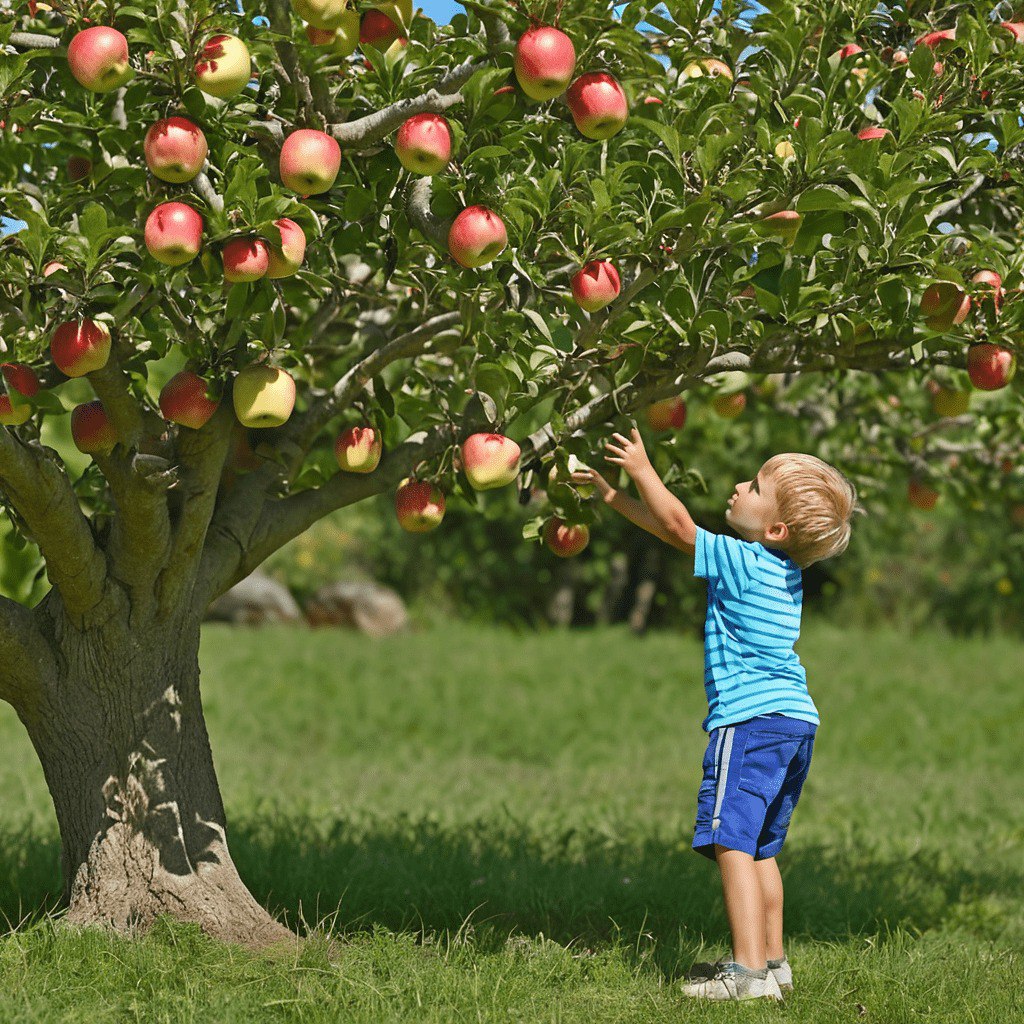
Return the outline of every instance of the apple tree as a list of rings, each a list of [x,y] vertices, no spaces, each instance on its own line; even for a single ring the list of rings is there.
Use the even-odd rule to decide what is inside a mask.
[[[0,498],[15,530],[38,549],[50,588],[36,605],[0,601],[0,691],[28,729],[55,804],[70,922],[140,929],[165,912],[225,939],[261,945],[288,934],[248,892],[233,865],[201,704],[198,659],[201,619],[208,603],[327,513],[387,492],[408,530],[438,527],[446,498],[468,506],[499,485],[546,486],[546,505],[524,531],[566,556],[580,550],[598,512],[548,472],[594,452],[608,427],[658,402],[723,382],[779,381],[792,418],[812,424],[812,443],[856,473],[881,472],[893,452],[927,466],[926,448],[893,444],[904,424],[879,410],[879,375],[946,374],[947,383],[999,392],[975,428],[994,450],[1020,430],[1010,379],[1019,323],[1023,27],[991,18],[986,4],[770,3],[694,0],[604,6],[589,0],[468,0],[450,26],[437,26],[405,0],[155,0],[147,5],[71,0],[1,4],[0,194],[11,231],[0,241],[0,323],[7,394],[0,397]],[[53,424],[68,414],[75,445],[90,461],[73,474],[51,443]],[[672,466],[672,484],[692,482],[691,467]],[[658,464],[669,470],[669,449],[651,438]]]

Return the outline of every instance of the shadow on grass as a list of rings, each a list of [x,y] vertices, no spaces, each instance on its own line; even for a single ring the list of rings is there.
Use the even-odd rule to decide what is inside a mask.
[[[371,931],[379,925],[394,931],[470,935],[478,948],[498,952],[512,935],[543,936],[584,951],[618,943],[635,947],[638,957],[650,955],[668,975],[704,942],[725,942],[727,931],[716,865],[691,851],[686,840],[676,844],[653,839],[633,844],[597,831],[529,833],[487,821],[446,829],[429,820],[324,821],[280,815],[235,821],[229,835],[237,867],[256,897],[293,925],[327,919],[333,932]],[[939,850],[898,858],[867,850],[804,845],[792,840],[779,859],[786,887],[786,930],[788,938],[804,935],[820,941],[901,929],[917,933],[941,926],[956,914],[958,926],[982,938],[999,939],[1004,926],[998,916],[957,913],[993,894],[1011,895],[1024,889],[1024,872],[990,863],[957,864]],[[55,907],[61,893],[57,836],[27,830],[0,834],[0,911],[10,924],[35,920]]]

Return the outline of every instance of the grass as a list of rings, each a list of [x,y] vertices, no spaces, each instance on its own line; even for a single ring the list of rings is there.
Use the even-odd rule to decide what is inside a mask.
[[[1019,643],[859,633],[812,624],[799,646],[822,718],[812,769],[780,861],[787,895],[787,946],[798,988],[784,1006],[701,1006],[682,1001],[672,990],[689,964],[729,949],[716,868],[689,848],[704,744],[701,649],[688,638],[655,634],[640,640],[621,630],[527,635],[455,624],[445,630],[374,642],[346,633],[206,628],[201,654],[208,721],[228,813],[235,862],[258,899],[315,938],[293,959],[267,959],[213,943],[189,927],[163,924],[142,941],[62,930],[51,913],[59,888],[59,846],[41,771],[12,711],[0,713],[0,910],[15,926],[0,941],[0,1021],[38,1021],[566,1022],[755,1021],[992,1024],[1024,1019],[1024,810],[1020,736],[1024,713]],[[327,955],[325,934],[341,940],[336,964]]]

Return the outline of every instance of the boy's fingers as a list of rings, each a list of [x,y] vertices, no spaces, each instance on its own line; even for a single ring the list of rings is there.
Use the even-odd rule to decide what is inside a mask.
[[[630,440],[619,433],[613,433],[613,437],[618,441],[623,444],[629,444]]]
[[[641,441],[641,436],[637,428],[634,426],[630,432],[637,441]]]

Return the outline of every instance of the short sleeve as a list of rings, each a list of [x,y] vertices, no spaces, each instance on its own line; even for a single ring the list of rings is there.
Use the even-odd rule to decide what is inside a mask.
[[[716,535],[698,526],[696,530],[694,564],[694,576],[718,583],[732,596],[739,596],[750,582],[756,558],[749,545],[737,539],[723,535]]]

